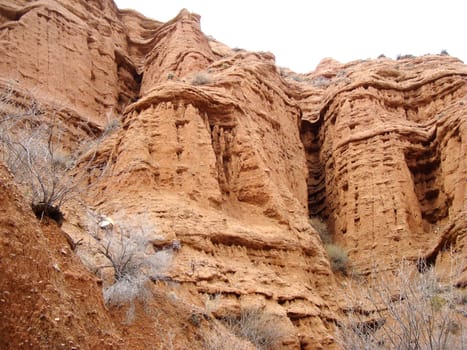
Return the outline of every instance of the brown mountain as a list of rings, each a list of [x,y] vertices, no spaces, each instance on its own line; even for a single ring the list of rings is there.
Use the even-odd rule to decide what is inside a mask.
[[[0,348],[137,349],[217,348],[213,339],[223,339],[222,348],[248,348],[252,344],[235,337],[224,324],[243,310],[259,310],[273,320],[280,338],[274,348],[295,349],[336,348],[335,331],[349,307],[345,286],[352,280],[377,275],[379,271],[395,271],[403,259],[414,265],[421,259],[442,269],[454,260],[466,262],[467,224],[467,83],[467,67],[458,59],[445,55],[355,61],[344,64],[325,58],[313,73],[302,75],[276,66],[273,54],[232,49],[200,32],[200,17],[185,10],[167,24],[151,20],[136,12],[119,10],[111,0],[4,0],[0,2],[0,107],[4,123],[8,115],[20,116],[36,129],[33,118],[39,116],[61,132],[49,140],[56,142],[64,156],[77,153],[79,158],[65,170],[78,189],[59,207],[64,217],[61,227],[43,216],[39,222],[27,205],[32,194],[1,165],[0,244]],[[136,302],[104,305],[101,291],[114,283],[114,271],[102,253],[119,227],[120,238],[144,233],[150,248],[171,257],[165,273],[151,277],[150,296]],[[328,238],[348,252],[353,271],[333,271],[323,243]],[[112,218],[115,232],[97,229],[100,214]],[[467,286],[467,271],[464,263],[454,282],[459,288]]]

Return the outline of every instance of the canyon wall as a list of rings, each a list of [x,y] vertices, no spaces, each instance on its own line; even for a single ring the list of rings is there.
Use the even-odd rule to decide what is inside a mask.
[[[326,85],[318,100],[314,89],[309,89],[300,102],[308,112],[302,119],[302,139],[307,149],[309,171],[308,188],[310,214],[325,218],[335,239],[346,246],[361,270],[371,269],[370,261],[390,265],[397,262],[402,256],[415,259],[442,237],[448,235],[447,231],[452,223],[456,223],[459,242],[465,240],[466,206],[466,155],[467,147],[465,139],[466,67],[460,60],[446,56],[425,56],[395,60],[383,58],[373,61],[362,61],[341,65],[324,61],[311,78]]]
[[[447,56],[434,55],[396,60],[385,58],[341,64],[330,59],[323,60],[314,72],[302,76],[276,66],[272,53],[233,50],[201,32],[200,17],[185,10],[166,24],[151,20],[135,12],[119,10],[112,1],[5,1],[0,4],[0,86],[3,96],[12,91],[17,109],[28,107],[24,99],[30,95],[66,125],[66,149],[87,145],[88,152],[83,152],[82,163],[91,164],[89,183],[76,202],[64,205],[65,221],[62,228],[73,242],[91,242],[88,211],[112,217],[117,225],[132,222],[145,227],[154,247],[177,246],[167,277],[175,287],[167,293],[197,307],[206,307],[206,300],[216,302],[209,310],[219,319],[255,305],[274,317],[287,334],[282,341],[282,348],[313,349],[336,347],[332,332],[345,304],[340,275],[333,273],[319,233],[310,225],[310,217],[323,221],[332,240],[347,248],[356,275],[367,275],[373,268],[393,269],[402,258],[416,260],[422,257],[433,264],[439,251],[449,248],[464,261],[466,256],[466,92],[467,68],[460,60]],[[141,337],[136,327],[124,331],[112,325],[114,334]],[[466,270],[458,283],[467,283]]]

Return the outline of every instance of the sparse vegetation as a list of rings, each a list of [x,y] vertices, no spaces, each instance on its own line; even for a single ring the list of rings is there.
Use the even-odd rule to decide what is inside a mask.
[[[312,216],[314,217],[310,217],[310,223],[313,228],[317,231],[321,239],[324,244],[328,244],[332,242],[332,238],[330,234],[329,233],[326,221],[321,218],[318,216]]]
[[[79,179],[69,176],[69,171],[77,165],[78,153],[65,150],[62,143],[65,132],[65,127],[58,118],[57,111],[51,111],[42,107],[32,95],[25,97],[22,106],[18,106],[14,103],[15,91],[11,88],[8,92],[0,97],[0,155],[14,175],[16,181],[26,189],[25,195],[30,201],[32,209],[38,218],[49,217],[61,224],[63,217],[60,207],[75,194],[79,183]]]
[[[449,56],[449,54],[447,50],[443,49],[440,53],[440,55],[447,56]]]
[[[129,305],[126,314],[126,321],[129,325],[133,322],[135,315],[135,301],[137,300],[143,303],[147,303],[152,294],[148,285],[148,279],[143,275],[136,275],[134,276],[128,275],[103,290],[103,293],[105,304],[109,306],[120,306]]]
[[[250,350],[255,347],[249,342],[242,340],[227,330],[216,325],[209,331],[204,335],[204,348],[207,350]]]
[[[324,247],[329,257],[331,268],[334,272],[339,272],[347,276],[350,272],[351,264],[346,251],[340,246],[334,243],[331,235],[328,230],[327,222],[321,218],[317,216],[310,217],[310,224],[318,233],[324,245]]]
[[[460,302],[460,291],[456,290],[452,283],[441,284],[433,269],[427,268],[424,273],[418,272],[414,267],[407,263],[403,263],[395,276],[379,277],[373,281],[367,281],[366,285],[359,285],[348,289],[347,295],[353,306],[346,311],[346,324],[341,325],[338,334],[338,340],[344,349],[462,349],[466,339],[465,326],[466,305]]]
[[[343,78],[347,76],[348,72],[347,70],[343,69],[344,70],[340,70],[336,75],[336,78]]]
[[[329,243],[325,244],[325,248],[328,255],[330,259],[331,267],[334,272],[339,271],[345,275],[349,273],[350,265],[349,259],[347,253],[343,248],[335,244]]]
[[[207,73],[203,72],[197,72],[193,77],[191,81],[192,85],[198,86],[200,85],[204,85],[210,83],[212,80],[211,76]]]
[[[289,78],[297,82],[301,82],[305,80],[300,76],[298,75],[291,75],[287,78]]]
[[[324,88],[328,87],[331,83],[331,81],[329,78],[322,76],[318,76],[311,81],[311,84],[315,87]]]
[[[113,117],[108,116],[106,123],[104,127],[103,135],[106,136],[112,133],[116,130],[118,130],[121,126],[121,119],[118,117]]]
[[[269,314],[258,308],[243,309],[239,317],[232,317],[224,318],[223,320],[227,327],[232,330],[233,333],[239,337],[247,340],[254,344],[259,349],[270,349],[279,344],[280,340],[285,336],[285,331],[279,327],[274,315]]]
[[[91,228],[91,234],[97,239],[98,243],[97,251],[109,264],[100,267],[100,269],[110,267],[114,270],[114,283],[103,287],[103,293],[105,304],[111,306],[118,306],[129,305],[127,312],[127,322],[131,323],[134,316],[135,304],[135,300],[146,303],[151,295],[149,287],[150,281],[154,281],[165,278],[165,273],[171,264],[173,253],[173,249],[168,249],[156,251],[150,244],[147,237],[146,230],[140,225],[115,225],[110,228],[102,231],[103,237],[99,237],[100,235],[97,228]]]
[[[204,305],[205,311],[209,314],[210,314],[217,309],[219,302],[221,298],[221,294],[217,294],[213,295],[205,294]]]
[[[403,54],[398,54],[396,57],[397,60],[407,59],[411,58],[415,58],[415,56],[410,54],[406,54],[402,55]]]

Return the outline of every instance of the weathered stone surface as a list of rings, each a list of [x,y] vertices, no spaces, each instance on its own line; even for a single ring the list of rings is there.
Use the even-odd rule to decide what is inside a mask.
[[[191,339],[198,331],[185,325],[191,309],[221,317],[239,313],[242,308],[256,306],[275,316],[288,331],[282,347],[307,349],[334,348],[333,327],[345,302],[318,235],[309,222],[310,216],[323,218],[333,239],[347,248],[357,273],[367,274],[375,265],[390,268],[403,258],[423,258],[434,264],[440,251],[449,245],[459,257],[465,259],[466,227],[466,66],[455,58],[434,55],[400,60],[382,59],[341,64],[331,59],[324,59],[315,71],[303,76],[275,66],[273,54],[233,50],[201,33],[199,16],[184,11],[167,23],[156,22],[132,11],[119,11],[112,1],[3,1],[0,5],[0,90],[13,89],[14,108],[25,109],[27,90],[67,127],[64,139],[68,150],[90,142],[82,163],[93,163],[89,187],[78,195],[81,205],[68,204],[63,229],[76,242],[82,239],[91,250],[93,239],[88,232],[88,210],[112,217],[117,225],[132,222],[144,226],[155,248],[179,244],[167,277],[178,287],[156,285],[171,298],[155,297],[154,304],[166,305],[168,319],[178,324],[178,332],[193,331],[180,337],[179,346],[203,347]],[[116,336],[124,335],[129,339],[125,346],[145,348],[144,336],[173,328],[165,320],[160,329],[150,316],[142,316],[135,326],[112,329]],[[465,271],[457,285],[466,285]],[[216,300],[208,309],[205,300]]]
[[[456,59],[443,56],[425,56],[417,58],[400,60],[383,59],[355,62],[344,65],[326,65],[326,60],[311,77],[312,82],[328,79],[320,94],[319,101],[311,94],[301,101],[309,113],[302,120],[302,138],[307,149],[309,170],[309,207],[312,215],[320,215],[327,219],[331,233],[349,249],[351,255],[362,270],[372,268],[371,264],[388,264],[397,262],[402,256],[416,258],[436,241],[443,230],[454,222],[465,222],[466,188],[466,156],[467,146],[465,141],[467,74],[466,66]],[[463,231],[456,230],[455,236],[465,240]]]
[[[126,105],[137,97],[141,78],[132,59],[135,51],[141,56],[145,54],[144,39],[161,24],[132,13],[131,25],[132,31],[130,36],[125,23],[129,22],[127,13],[120,13],[112,0],[103,1],[5,1],[0,4],[1,36],[0,47],[3,57],[0,63],[0,76],[19,82],[24,86],[35,90],[44,95],[51,97],[62,105],[79,111],[83,117],[102,124],[116,116]]]

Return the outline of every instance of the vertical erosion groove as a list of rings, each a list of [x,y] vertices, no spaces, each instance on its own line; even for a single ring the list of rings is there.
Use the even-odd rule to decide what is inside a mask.
[[[216,157],[216,167],[217,169],[219,186],[223,195],[228,197],[231,193],[230,183],[232,176],[232,168],[231,164],[232,158],[232,149],[235,137],[235,127],[228,125],[223,125],[216,123],[218,124],[210,124],[212,146]]]
[[[319,216],[322,218],[326,218],[326,200],[325,177],[324,165],[320,162],[320,141],[319,137],[320,123],[313,124],[304,120],[301,123],[301,140],[305,148],[308,173],[307,181],[308,201],[308,207],[310,216]]]

